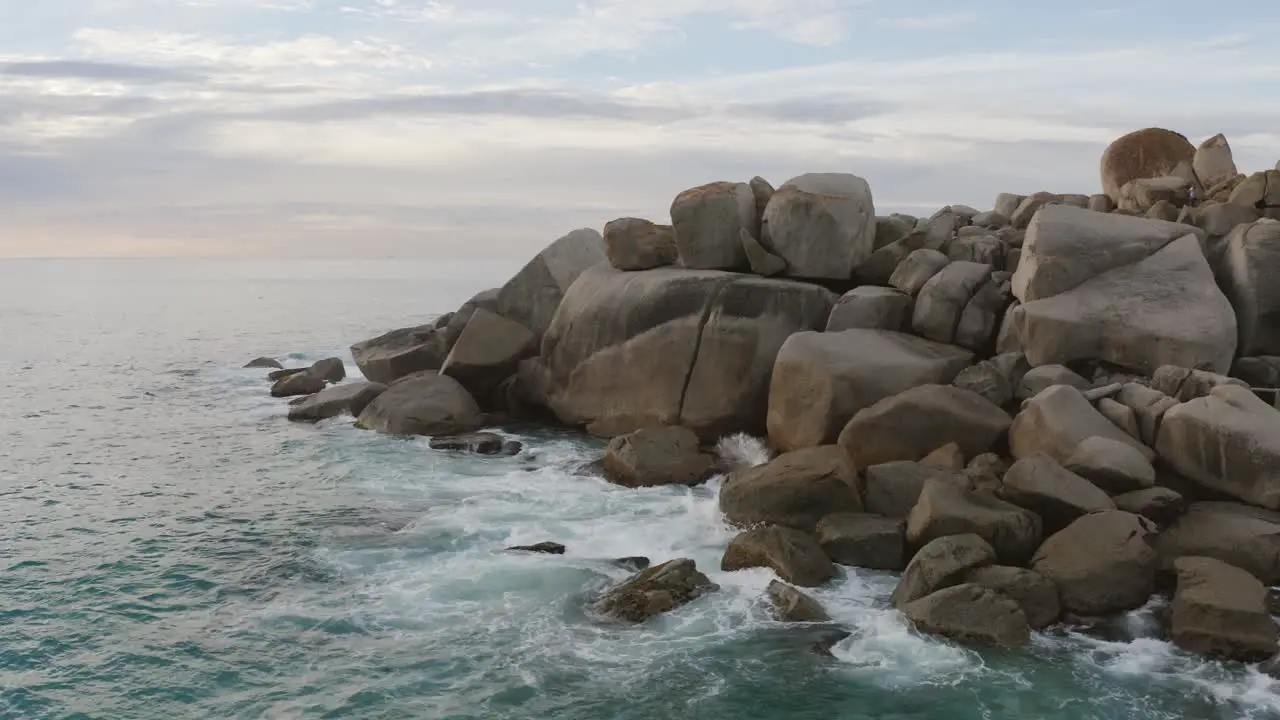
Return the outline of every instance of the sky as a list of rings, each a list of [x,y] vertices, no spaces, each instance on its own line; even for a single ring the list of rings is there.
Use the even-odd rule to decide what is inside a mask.
[[[776,185],[805,172],[851,172],[869,180],[878,212],[928,213],[951,202],[989,208],[998,192],[1099,192],[1098,158],[1109,141],[1133,129],[1159,124],[1199,141],[1223,131],[1243,172],[1272,168],[1280,157],[1280,10],[1272,0],[1242,0],[1222,14],[1186,0],[985,0],[89,0],[0,0],[0,257],[117,256],[483,258],[530,255],[565,232],[629,215],[668,223],[670,202],[681,190],[712,181],[764,177]]]

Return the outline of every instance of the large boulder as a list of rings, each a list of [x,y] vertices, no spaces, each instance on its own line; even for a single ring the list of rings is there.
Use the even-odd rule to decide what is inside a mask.
[[[819,544],[830,559],[841,565],[900,572],[906,564],[905,525],[904,521],[863,513],[835,513],[825,517],[818,523],[815,532]]]
[[[1275,655],[1279,649],[1277,627],[1269,612],[1267,587],[1247,572],[1212,558],[1200,557],[1184,557],[1176,560],[1177,585],[1170,610],[1170,639],[1182,649],[1214,657],[1245,662],[1257,662]]]
[[[841,432],[838,441],[851,467],[856,470],[896,460],[919,460],[942,445],[955,442],[965,457],[972,457],[988,451],[1000,442],[1010,427],[1011,419],[1006,412],[980,395],[954,386],[933,384],[914,387],[882,400],[857,412]]]
[[[1032,569],[1054,582],[1058,589],[1064,611],[1080,616],[1101,616],[1138,608],[1146,603],[1154,590],[1158,556],[1147,542],[1154,529],[1152,524],[1139,516],[1116,510],[1085,515],[1044,541],[1032,560]]]
[[[920,385],[948,383],[971,361],[972,354],[959,348],[892,331],[859,329],[832,333],[800,332],[788,338],[777,355],[770,384],[767,427],[771,443],[784,451],[834,442],[850,419],[858,412],[889,396]]]
[[[351,346],[350,351],[354,361],[364,377],[369,381],[387,384],[413,373],[439,369],[449,351],[448,333],[429,325],[394,330]]]
[[[1265,403],[1248,389],[1234,385],[1223,385],[1213,389],[1209,395],[1173,407],[1164,413],[1160,426],[1156,447],[1161,459],[1181,475],[1204,487],[1265,508],[1280,510],[1280,412]]]
[[[772,569],[785,581],[804,587],[817,587],[836,575],[837,570],[811,535],[794,529],[771,525],[746,531],[735,537],[729,544],[722,558],[721,568],[724,572],[759,567],[767,567]]]
[[[946,255],[936,249],[922,247],[911,251],[896,266],[888,280],[889,285],[912,297],[920,293],[927,283],[949,265],[950,261]]]
[[[552,243],[531,260],[498,291],[494,312],[520,324],[540,338],[547,330],[565,294],[583,272],[594,266],[607,263],[602,236],[595,229],[583,228],[574,231]]]
[[[330,387],[291,403],[287,416],[290,421],[318,421],[346,414],[358,417],[370,403],[386,390],[386,386],[380,383],[368,382],[351,382]]]
[[[876,216],[870,187],[865,180],[855,175],[835,173],[815,173],[792,178],[776,190],[766,206],[762,224],[762,244],[786,261],[788,276],[843,280],[851,277],[853,270],[865,261],[873,251],[876,234]]]
[[[1130,444],[1105,437],[1093,436],[1081,441],[1064,463],[1066,469],[1113,495],[1139,491],[1153,487],[1157,474],[1152,464],[1145,455]]]
[[[639,273],[624,273],[603,265],[583,273],[570,289],[543,340],[540,364],[545,368],[544,403],[566,424],[586,427],[593,434],[610,437],[653,425],[687,426],[707,441],[739,430],[763,435],[771,374],[780,347],[793,333],[823,328],[836,298],[830,291],[815,285],[720,272],[661,268]]]
[[[1034,553],[1042,538],[1042,520],[1034,513],[1002,500],[987,492],[971,490],[946,480],[930,479],[925,484],[918,501],[907,519],[907,540],[912,547],[920,547],[935,539],[951,535],[974,534],[982,538],[994,548],[998,558],[1005,564],[1022,565]]]
[[[1010,311],[1014,331],[1032,366],[1081,360],[1101,360],[1148,375],[1166,363],[1190,368],[1203,365],[1222,374],[1229,371],[1237,343],[1236,320],[1231,304],[1219,288],[1195,235],[1185,235],[1140,261],[1102,273],[1058,294],[1018,305]]]
[[[440,374],[454,378],[477,398],[488,398],[503,380],[515,373],[521,361],[537,354],[537,339],[528,329],[516,322],[483,309],[477,309],[467,324],[440,368]]]
[[[1178,557],[1195,556],[1211,557],[1247,571],[1269,586],[1280,583],[1280,514],[1231,502],[1201,502],[1191,504],[1181,516],[1162,532],[1154,543],[1164,570],[1172,570]]]
[[[1028,620],[1021,608],[1015,600],[979,585],[966,583],[941,590],[923,598],[902,606],[901,611],[922,632],[941,635],[962,642],[1014,647],[1026,645],[1030,640]]]
[[[932,478],[963,482],[955,478],[956,474],[944,468],[935,467],[912,461],[896,461],[867,467],[862,483],[865,507],[868,512],[891,518],[906,519],[917,502],[926,481]]]
[[[449,435],[475,431],[483,425],[484,417],[474,398],[456,380],[431,371],[425,371],[401,379],[391,384],[361,412],[357,420],[361,427],[381,433],[399,435]]]
[[[998,493],[1004,500],[1037,513],[1043,519],[1046,532],[1053,532],[1066,526],[1083,515],[1116,508],[1114,503],[1106,493],[1082,477],[1064,468],[1046,454],[1033,454],[1014,463],[1005,475]]]
[[[962,577],[963,582],[981,586],[1013,599],[1022,608],[1031,629],[1040,629],[1055,623],[1061,614],[1061,606],[1056,586],[1046,578],[1031,570],[1017,567],[991,565],[970,570]]]
[[[966,307],[978,291],[991,277],[991,266],[971,262],[957,261],[949,264],[925,283],[916,298],[912,319],[912,328],[915,333],[940,343],[950,343],[955,339],[956,331]]]
[[[836,304],[828,320],[826,332],[830,333],[853,329],[868,329],[900,331],[904,329],[911,314],[912,298],[896,289],[876,286],[860,286],[843,295]]]
[[[1067,463],[1082,441],[1094,436],[1108,438],[1131,446],[1148,458],[1154,457],[1152,451],[1118,427],[1095,409],[1078,389],[1067,385],[1057,385],[1046,389],[1024,403],[1023,409],[1015,418],[1009,431],[1009,444],[1013,456],[1020,459],[1042,452],[1061,464]]]
[[[1186,179],[1193,184],[1197,182],[1193,166],[1196,149],[1183,135],[1166,129],[1150,127],[1135,131],[1122,136],[1111,143],[1102,154],[1100,172],[1103,191],[1117,204],[1121,201],[1121,188],[1134,180],[1175,175]]]
[[[974,569],[994,564],[996,560],[995,550],[982,538],[973,534],[960,534],[938,538],[928,543],[918,551],[906,567],[892,595],[892,603],[899,608],[906,604],[920,599],[940,590],[960,583],[968,572]]]
[[[1216,187],[1238,175],[1231,148],[1225,136],[1220,133],[1202,142],[1198,147],[1193,157],[1193,171],[1201,186],[1206,190]]]
[[[767,586],[767,594],[774,607],[775,615],[784,622],[825,622],[830,620],[830,616],[816,600],[788,584],[775,580]]]
[[[1235,309],[1239,336],[1239,353],[1246,356],[1280,354],[1280,284],[1276,284],[1275,279],[1280,276],[1280,221],[1265,219],[1249,224],[1236,227],[1226,240],[1223,267],[1224,288]]]
[[[838,447],[828,446],[787,453],[766,464],[732,473],[724,482],[719,497],[719,507],[730,523],[741,526],[769,523],[810,531],[828,514],[838,512],[860,512],[863,506],[844,466]]]
[[[671,226],[658,225],[648,220],[628,217],[610,221],[605,225],[603,235],[604,250],[609,263],[616,269],[626,271],[640,271],[674,264],[677,258],[674,232]]]
[[[631,623],[641,623],[652,617],[678,608],[717,588],[706,575],[698,570],[694,561],[686,558],[680,558],[648,568],[617,586],[608,590],[596,605],[596,610],[607,617]]]
[[[679,261],[684,268],[695,269],[745,270],[749,264],[739,234],[743,230],[753,234],[757,231],[758,219],[755,196],[747,183],[722,181],[705,184],[682,192],[673,200],[670,211]]]
[[[714,459],[700,450],[698,437],[691,431],[682,427],[642,428],[627,435],[613,438],[608,445],[603,462],[604,475],[612,482],[629,487],[650,487],[664,485],[696,485],[708,477],[714,472]]]

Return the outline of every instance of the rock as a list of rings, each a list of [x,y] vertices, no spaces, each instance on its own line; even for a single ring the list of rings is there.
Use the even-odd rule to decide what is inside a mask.
[[[1032,368],[1025,373],[1017,388],[1016,394],[1017,398],[1024,400],[1034,397],[1044,390],[1055,385],[1067,385],[1083,391],[1091,389],[1091,383],[1086,379],[1063,365],[1054,364],[1041,366]]]
[[[1044,207],[1060,202],[1058,196],[1052,193],[1044,192],[1039,192],[1025,198],[1010,217],[1012,227],[1019,229],[1027,229],[1034,218]]]
[[[1032,560],[1031,568],[1053,582],[1058,587],[1063,611],[1083,616],[1098,616],[1121,612],[1140,607],[1146,603],[1154,590],[1157,558],[1147,539],[1155,530],[1150,522],[1134,514],[1113,510],[1086,515],[1044,541]]]
[[[484,423],[484,416],[473,398],[456,380],[430,371],[424,371],[393,382],[358,415],[359,426],[379,433],[399,435],[452,435],[475,431]]]
[[[601,264],[608,267],[602,235],[594,229],[583,228],[574,231],[554,242],[539,253],[498,291],[494,312],[523,326],[539,338],[546,332],[564,296],[580,275],[590,268]]]
[[[637,572],[644,570],[650,566],[650,562],[649,558],[642,556],[634,556],[630,557],[617,558],[610,561],[613,565]]]
[[[1033,571],[1016,567],[992,565],[973,569],[967,572],[962,579],[963,583],[971,584],[986,588],[1015,601],[1022,610],[1031,629],[1039,630],[1056,622],[1062,613],[1056,586],[1046,578]]]
[[[914,461],[897,461],[867,467],[864,483],[864,503],[868,512],[891,518],[906,519],[917,502],[926,481],[932,478],[952,480],[954,475],[941,468],[925,466]]]
[[[971,262],[988,265],[994,268],[1002,268],[1004,264],[1004,244],[995,235],[965,235],[958,237],[947,246],[947,255],[950,260],[957,261]]]
[[[1121,403],[1132,410],[1137,419],[1140,440],[1147,446],[1155,445],[1160,424],[1166,411],[1177,405],[1177,401],[1157,390],[1137,383],[1125,383],[1116,399]]]
[[[295,421],[317,421],[347,414],[358,417],[371,402],[387,388],[384,384],[369,382],[353,382],[334,386],[319,391],[291,405],[288,411],[288,419]]]
[[[698,437],[689,429],[678,427],[645,428],[612,439],[607,447],[603,466],[606,476],[611,482],[628,487],[649,487],[665,485],[695,485],[707,479],[714,471],[714,459],[700,450]]]
[[[351,346],[350,351],[354,361],[364,377],[369,381],[387,384],[406,376],[419,372],[439,369],[449,351],[447,333],[432,326],[426,325],[395,330]]]
[[[778,619],[785,622],[825,622],[831,619],[820,603],[797,589],[774,579],[767,588],[767,593],[774,606]]]
[[[1107,494],[1084,478],[1064,468],[1045,454],[1036,454],[1017,460],[1005,475],[998,494],[1002,499],[1036,513],[1043,519],[1046,532],[1055,532],[1067,526],[1080,517],[1095,512],[1115,509],[1114,503]]]
[[[788,267],[786,261],[765,249],[751,233],[744,229],[740,233],[740,238],[751,272],[757,275],[768,277],[784,274]]]
[[[1238,184],[1230,193],[1228,202],[1232,204],[1255,207],[1264,211],[1280,206],[1280,170],[1253,173]]]
[[[1090,482],[1108,493],[1115,495],[1143,490],[1153,486],[1156,478],[1155,469],[1145,455],[1130,444],[1099,436],[1092,436],[1081,441],[1064,464],[1066,469]]]
[[[888,571],[901,571],[906,565],[905,523],[900,520],[862,513],[834,513],[823,518],[816,527],[816,539],[828,558],[841,565]]]
[[[1008,216],[993,210],[979,213],[971,218],[972,225],[984,228],[993,229],[1003,228],[1009,226],[1010,222]]]
[[[248,369],[284,369],[279,361],[273,358],[267,357],[258,357],[244,365],[243,368]]]
[[[1113,498],[1117,509],[1147,518],[1160,527],[1169,526],[1186,510],[1186,504],[1182,496],[1174,490],[1162,487],[1150,487],[1145,489],[1126,493]]]
[[[532,545],[507,547],[508,551],[526,552],[540,554],[546,554],[563,555],[566,551],[566,547],[560,543],[552,542],[542,542]]]
[[[914,230],[914,222],[908,222],[908,219],[900,215],[891,215],[887,216],[876,216],[876,233],[873,248],[877,250],[902,240],[911,234]]]
[[[1178,208],[1187,205],[1190,199],[1192,184],[1188,179],[1176,176],[1163,176],[1155,178],[1141,178],[1133,181],[1121,188],[1120,207],[1147,213],[1147,217],[1175,221],[1178,215]]]
[[[751,229],[753,236],[760,237],[760,224],[763,220],[765,209],[769,201],[775,192],[775,188],[765,179],[759,176],[755,176],[748,183],[753,195],[756,210],[757,226]]]
[[[817,587],[836,575],[836,569],[811,535],[797,530],[774,525],[749,530],[735,537],[729,544],[722,559],[721,568],[724,572],[759,567],[767,567],[772,569],[785,581],[804,587]]]
[[[1042,537],[1042,521],[1034,513],[984,492],[971,491],[952,482],[936,479],[926,481],[917,503],[907,519],[907,540],[911,546],[920,547],[932,540],[945,536],[973,533],[983,538],[995,549],[997,556],[1004,564],[1022,565],[1035,551]]]
[[[606,257],[614,268],[625,271],[640,271],[674,264],[677,258],[674,230],[671,226],[659,225],[644,219],[627,217],[611,221],[605,225],[602,240]]]
[[[1109,213],[1115,210],[1115,203],[1107,194],[1095,194],[1090,197],[1087,207],[1090,211],[1102,213]]]
[[[338,358],[325,358],[315,363],[307,370],[307,374],[320,379],[330,384],[340,382],[346,378],[345,366],[342,360]]]
[[[1000,193],[995,200],[993,207],[993,212],[1000,214],[1007,218],[1011,216],[1018,208],[1026,198],[1027,196],[1009,193]]]
[[[981,286],[966,305],[957,324],[953,341],[956,345],[977,351],[983,351],[993,344],[1003,314],[1011,299],[1008,282],[999,281],[994,273],[991,278]]]
[[[980,287],[991,278],[991,267],[982,264],[959,261],[949,264],[926,282],[917,296],[912,318],[912,328],[915,333],[937,342],[948,343],[953,341],[963,312]]]
[[[797,176],[779,187],[768,203],[763,218],[762,244],[787,262],[787,274],[794,277],[836,279],[848,279],[855,268],[863,263],[873,251],[876,234],[876,219],[871,189],[865,180],[855,175],[835,173],[819,173]]]
[[[759,220],[755,207],[755,196],[747,183],[715,182],[684,191],[675,198],[670,209],[680,263],[684,268],[737,270],[746,268],[748,263],[741,239],[740,230],[755,233]]]
[[[1223,134],[1219,133],[1201,143],[1194,154],[1192,163],[1195,176],[1203,188],[1212,188],[1236,176],[1238,172],[1229,143]]]
[[[1166,365],[1157,369],[1151,379],[1151,388],[1163,393],[1178,402],[1184,402],[1208,395],[1214,387],[1225,385],[1234,385],[1248,389],[1248,385],[1240,380],[1221,374],[1198,370]]]
[[[522,448],[522,444],[517,441],[509,441],[497,434],[481,432],[433,437],[429,442],[429,447],[436,450],[460,452],[490,456],[503,455],[512,456],[518,454]]]
[[[1013,599],[975,584],[963,584],[948,588],[902,606],[901,611],[922,632],[941,635],[962,642],[972,642],[1018,648],[1029,643],[1030,633],[1027,619],[1023,611]]]
[[[810,646],[811,651],[820,657],[829,658],[835,657],[832,651],[834,647],[844,640],[850,637],[851,633],[847,631],[834,631],[821,639]]]
[[[640,623],[652,617],[678,608],[718,588],[702,573],[698,571],[694,561],[686,558],[679,558],[647,569],[606,592],[596,605],[597,611],[606,616],[632,623]]]
[[[1267,590],[1258,580],[1247,572],[1212,558],[1200,557],[1184,557],[1176,560],[1177,586],[1170,609],[1170,637],[1174,644],[1185,650],[1221,659],[1250,662],[1267,659],[1279,650],[1276,625],[1268,609]]]
[[[831,333],[854,329],[866,329],[900,331],[904,330],[911,315],[912,297],[895,289],[875,286],[861,286],[846,293],[837,302],[828,320],[826,332]]]
[[[1010,427],[1009,415],[981,396],[952,386],[931,384],[918,386],[882,400],[854,415],[840,434],[838,442],[851,468],[857,470],[895,460],[919,460],[942,444],[956,442],[966,457],[975,456],[989,450],[1001,440]]]
[[[912,297],[916,296],[932,278],[946,268],[950,261],[943,253],[932,249],[922,248],[911,252],[897,266],[888,280],[888,284]]]
[[[301,367],[299,368],[292,368],[275,370],[268,373],[267,379],[273,383],[292,376],[303,373],[307,373],[310,369],[309,367]]]
[[[326,385],[324,380],[307,372],[299,372],[282,377],[273,384],[270,391],[271,396],[279,398],[312,395],[325,389]]]
[[[1182,134],[1160,128],[1146,128],[1123,135],[1111,143],[1104,152],[1101,162],[1101,178],[1103,191],[1118,204],[1121,199],[1121,188],[1130,182],[1139,179],[1176,175],[1193,184],[1197,182],[1193,167],[1196,150]]]
[[[863,508],[857,492],[847,479],[838,448],[829,446],[798,451],[782,455],[767,464],[736,472],[727,477],[719,496],[719,507],[730,523],[740,526],[748,526],[765,523],[791,527],[808,532],[826,515],[837,512],[858,512]]]
[[[569,290],[543,342],[540,364],[545,368],[545,404],[565,425],[586,427],[593,435],[612,437],[645,427],[672,425],[687,426],[707,441],[740,431],[762,436],[769,399],[769,382],[782,341],[797,332],[824,328],[836,296],[817,285],[718,272],[659,268],[639,273],[623,273],[602,265],[583,274]]]
[[[923,232],[913,232],[906,237],[879,248],[873,252],[867,260],[855,270],[854,280],[861,285],[875,285],[879,286],[892,285],[890,281],[899,266],[909,255],[917,250],[924,249],[928,238]]]
[[[537,339],[528,329],[518,323],[483,309],[476,309],[440,369],[440,374],[454,378],[476,397],[488,398],[503,380],[516,372],[521,361],[537,354]]]
[[[1054,385],[1025,402],[1022,412],[1015,417],[1009,432],[1010,448],[1014,457],[1019,459],[1043,452],[1061,464],[1065,464],[1082,441],[1093,436],[1109,438],[1132,446],[1148,458],[1153,458],[1153,453],[1095,410],[1078,389],[1065,385]]]
[[[1103,398],[1097,402],[1097,411],[1132,438],[1141,442],[1142,438],[1141,432],[1135,412],[1129,407],[1109,398]]]
[[[999,406],[1006,406],[1013,398],[1013,392],[1008,378],[995,363],[988,361],[983,361],[961,371],[952,382],[953,386],[978,394],[993,404]]]
[[[1178,473],[1201,486],[1265,508],[1280,510],[1280,414],[1247,389],[1232,385],[1214,388],[1209,395],[1171,408],[1164,414],[1155,446],[1162,460]]]
[[[921,547],[904,571],[892,595],[892,604],[900,609],[905,605],[962,582],[967,573],[974,569],[994,564],[996,560],[996,553],[987,541],[975,534],[957,534],[938,538]]]
[[[1161,533],[1155,542],[1162,566],[1166,570],[1172,569],[1177,558],[1190,556],[1211,557],[1249,572],[1268,586],[1280,583],[1280,514],[1231,502],[1199,502],[1190,504],[1184,513]]]
[[[1239,335],[1238,349],[1241,355],[1280,355],[1280,288],[1273,279],[1280,276],[1280,221],[1265,219],[1250,224],[1236,227],[1227,238],[1224,261],[1223,286],[1235,310]]]
[[[1009,466],[1000,456],[994,453],[984,453],[972,459],[961,475],[967,483],[962,483],[974,490],[996,492],[1001,485],[1003,476],[1007,473]]]
[[[1238,359],[1232,373],[1252,386],[1268,388],[1280,387],[1280,356],[1259,356],[1257,357],[1243,357]]]
[[[846,330],[832,333],[800,332],[789,337],[778,352],[771,379],[766,422],[771,445],[784,450],[796,449],[834,442],[850,419],[858,412],[890,396],[917,386],[950,382],[970,361],[972,354],[957,347],[936,343],[902,333],[884,330]]]
[[[965,456],[958,443],[952,442],[936,449],[920,460],[921,465],[959,472],[965,468]]]

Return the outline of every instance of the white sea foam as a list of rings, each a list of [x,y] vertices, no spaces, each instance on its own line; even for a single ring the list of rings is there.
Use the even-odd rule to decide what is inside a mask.
[[[767,445],[763,440],[745,433],[738,433],[721,438],[716,445],[716,453],[722,466],[728,470],[735,470],[758,466],[769,462],[772,458],[772,454]]]

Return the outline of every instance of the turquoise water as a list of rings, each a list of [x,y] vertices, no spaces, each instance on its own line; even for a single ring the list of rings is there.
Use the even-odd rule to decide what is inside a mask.
[[[1207,663],[1178,652],[1156,637],[1153,607],[1128,617],[1112,642],[1050,631],[1024,653],[975,652],[915,634],[886,607],[892,576],[851,570],[816,594],[853,633],[827,661],[808,650],[824,630],[774,624],[759,597],[770,576],[764,572],[720,573],[717,560],[731,534],[715,512],[716,482],[697,489],[622,490],[572,471],[600,451],[598,443],[565,432],[522,435],[527,452],[515,458],[467,459],[429,450],[423,440],[382,437],[355,430],[348,418],[311,426],[286,423],[283,402],[268,398],[261,371],[237,369],[257,354],[289,354],[292,365],[344,352],[348,343],[399,325],[423,321],[510,274],[511,265],[375,262],[0,261],[0,421],[6,434],[0,460],[0,718],[629,718],[732,718],[950,720],[1020,718],[1195,719],[1280,718],[1280,685],[1247,667]],[[627,575],[607,560],[632,555],[693,558],[723,589],[644,628],[600,624],[584,610],[594,593]],[[544,540],[566,543],[565,557],[500,553],[502,547]]]

